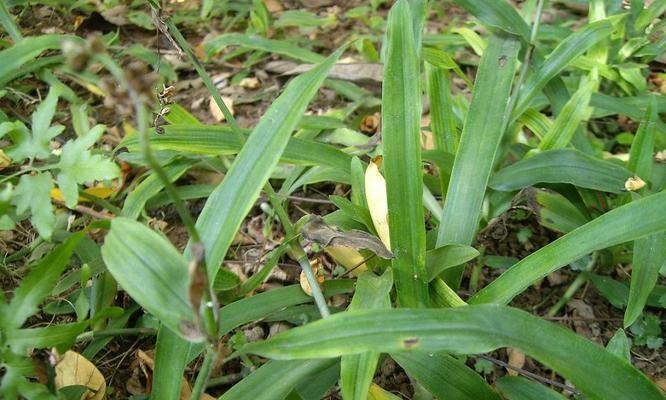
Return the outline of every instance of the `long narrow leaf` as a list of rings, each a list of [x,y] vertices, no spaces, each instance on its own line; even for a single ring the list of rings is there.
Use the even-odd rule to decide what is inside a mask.
[[[615,398],[643,400],[662,399],[660,391],[647,377],[625,360],[610,353],[600,346],[556,324],[542,320],[523,311],[505,306],[490,305],[442,309],[402,309],[349,311],[279,334],[265,341],[252,343],[244,347],[243,353],[253,353],[276,359],[305,359],[315,357],[335,357],[367,351],[375,351],[395,353],[414,351],[428,353],[444,351],[467,354],[488,352],[501,347],[514,347],[561,374],[591,399],[610,399]],[[525,332],[540,332],[526,336]]]
[[[452,243],[470,245],[474,239],[481,211],[481,207],[497,149],[502,138],[505,113],[509,98],[519,49],[519,41],[514,37],[493,36],[483,57],[477,75],[474,92],[454,164],[437,239],[437,246]],[[456,290],[462,273],[462,268],[448,269],[444,274],[449,285]]]
[[[515,377],[505,376],[497,381],[496,385],[508,400],[531,400],[535,399],[546,400],[565,400],[566,398],[558,393],[545,386],[522,377]]]
[[[393,7],[389,15],[387,31],[387,50],[382,97],[382,118],[389,227],[391,248],[395,256],[392,264],[399,301],[402,306],[428,306],[427,274],[425,268],[425,238],[422,177],[420,127],[421,105],[421,92],[418,77],[420,71],[413,31],[411,13],[406,0],[399,0]]]
[[[648,235],[666,230],[666,215],[663,211],[666,207],[666,191],[643,198],[615,209],[574,230],[562,237],[528,256],[510,268],[488,286],[480,291],[469,300],[470,304],[491,303],[507,303],[537,280],[589,253],[621,243],[637,239]]]
[[[330,69],[343,50],[338,50],[318,66],[293,80],[281,95],[272,104],[253,131],[218,188],[210,195],[197,221],[196,226],[205,246],[207,267],[210,279],[213,279],[241,223],[251,208],[282,154],[289,141],[290,135],[298,123],[310,100],[314,97]]]
[[[491,188],[502,191],[513,191],[540,183],[568,183],[578,187],[591,189],[613,193],[618,193],[624,190],[624,183],[631,176],[631,172],[616,164],[593,157],[572,149],[560,149],[543,152],[502,169],[493,175],[489,182]]]
[[[499,29],[512,34],[518,35],[526,42],[530,42],[530,29],[524,20],[512,5],[504,0],[456,0],[454,1],[485,24],[491,27]]]

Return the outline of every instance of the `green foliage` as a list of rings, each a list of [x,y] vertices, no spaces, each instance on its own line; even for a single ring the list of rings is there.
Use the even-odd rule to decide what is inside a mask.
[[[664,102],[654,66],[663,61],[664,2],[631,1],[626,11],[617,1],[563,2],[549,20],[540,17],[550,2],[526,0],[519,9],[506,0],[451,0],[476,18],[468,24],[445,3],[410,0],[391,2],[377,1],[338,13],[328,9],[272,10],[268,1],[202,1],[199,9],[173,3],[165,9],[153,1],[123,5],[118,2],[42,2],[56,11],[88,15],[93,10],[113,21],[112,9],[127,8],[117,19],[141,29],[159,29],[181,47],[212,98],[221,106],[221,93],[233,93],[238,105],[271,103],[251,129],[240,129],[231,111],[222,106],[226,122],[210,126],[163,94],[158,107],[148,95],[156,82],[132,72],[137,59],[154,66],[165,88],[184,76],[183,66],[137,42],[129,46],[117,31],[89,41],[71,35],[40,35],[20,26],[36,5],[17,1],[0,3],[0,23],[6,34],[0,41],[0,229],[20,231],[2,237],[5,248],[25,247],[4,257],[0,273],[16,285],[0,292],[0,398],[80,398],[81,385],[55,389],[52,377],[40,385],[27,350],[56,348],[61,353],[87,340],[81,354],[92,359],[118,334],[157,334],[151,398],[180,400],[187,365],[196,367],[192,399],[201,397],[212,366],[240,357],[241,362],[221,367],[240,371],[220,399],[321,399],[335,384],[345,399],[394,398],[390,392],[372,383],[382,359],[393,358],[409,377],[418,399],[563,399],[561,393],[522,377],[495,377],[498,368],[480,354],[511,346],[542,363],[590,399],[661,399],[664,394],[632,364],[632,345],[659,351],[664,346],[660,319],[650,311],[666,307],[666,287],[658,284],[666,255],[666,191]],[[612,306],[625,311],[624,323],[604,348],[564,327],[506,304],[551,273],[569,266],[572,280],[548,315],[554,315],[588,280]],[[256,211],[264,222],[260,232],[273,244],[248,280],[224,263],[239,258],[235,242],[244,223]],[[213,81],[197,57],[205,57],[208,65],[233,65],[232,87],[253,75],[269,82],[254,70],[277,57],[289,60],[286,77],[270,87],[223,88],[227,77]],[[309,243],[300,231],[310,216],[292,222],[293,215],[329,213],[325,218],[339,241]],[[301,266],[313,297],[305,293],[306,283],[275,288],[263,284],[288,257]],[[393,259],[372,258],[363,246],[348,246],[350,238],[378,236],[386,226]],[[257,322],[288,321],[293,328],[258,341],[246,340],[242,327]],[[155,219],[165,219],[173,203],[190,237],[173,244]],[[541,248],[518,260],[519,252],[491,254],[502,227],[526,250],[538,242]],[[199,32],[201,24],[224,33],[205,38],[195,55],[178,28]],[[124,122],[110,129],[91,120],[109,117],[97,108],[100,93],[121,112],[110,119]],[[336,265],[322,264],[326,281],[318,287],[310,265],[323,256]],[[302,200],[312,188],[330,195],[320,209]],[[352,28],[335,52],[322,37]],[[381,177],[365,175],[369,160],[382,155]],[[196,181],[200,171],[223,176],[221,183]],[[589,5],[588,13],[567,13],[572,3]],[[196,220],[190,215],[194,199],[205,199]],[[215,360],[225,347],[236,352],[226,360]],[[369,83],[353,75],[378,70]],[[38,324],[46,314],[59,316],[49,326]],[[377,209],[388,210],[385,221],[377,221]],[[98,198],[90,189],[100,186],[107,192]],[[469,262],[469,280],[460,279]],[[341,65],[342,57],[360,62]],[[105,144],[118,144],[112,154]],[[353,295],[348,306],[339,300]]]

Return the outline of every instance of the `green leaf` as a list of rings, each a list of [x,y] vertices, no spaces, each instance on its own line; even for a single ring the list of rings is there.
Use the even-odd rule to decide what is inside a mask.
[[[582,121],[589,115],[588,106],[592,93],[598,85],[598,79],[590,79],[589,81],[582,83],[580,87],[567,102],[559,113],[550,129],[540,143],[539,148],[542,151],[564,148],[568,146]]]
[[[341,362],[340,387],[344,399],[365,400],[368,396],[368,390],[375,372],[379,358],[379,353],[373,352],[366,352],[361,354],[343,356]],[[391,308],[390,292],[393,285],[391,270],[387,269],[382,276],[378,277],[370,272],[366,272],[360,275],[357,281],[355,294],[348,310],[371,309],[384,309]]]
[[[459,140],[451,95],[450,77],[447,71],[433,66],[429,63],[425,63],[425,67],[427,91],[431,109],[431,130],[436,148],[445,152],[455,154],[458,146]]]
[[[144,208],[146,202],[159,193],[164,187],[162,181],[154,174],[149,174],[146,178],[131,191],[127,196],[124,203],[122,211],[122,216],[132,219],[138,218]],[[176,160],[163,168],[166,175],[171,182],[175,181],[192,167],[197,161],[184,159],[186,160]]]
[[[150,135],[151,148],[155,150],[171,150],[191,154],[214,155],[229,155],[238,153],[241,148],[241,144],[229,128],[220,126],[200,125],[196,126],[190,125],[169,125],[163,127],[165,134],[154,134]],[[280,159],[282,162],[300,165],[323,165],[346,170],[349,166],[351,156],[331,146],[313,141],[291,137]],[[140,143],[137,137],[132,136],[122,142],[119,146],[125,146],[132,152],[140,152]]]
[[[656,95],[652,94],[648,106],[642,119],[638,130],[636,134],[630,150],[630,156],[628,165],[628,169],[638,176],[646,180],[650,178],[652,169],[653,159],[653,154],[656,136],[656,124],[659,118],[656,101]]]
[[[481,208],[494,158],[503,134],[503,128],[505,121],[505,113],[511,89],[520,44],[515,37],[493,36],[481,60],[475,83],[475,87],[455,160],[444,206],[442,220],[447,222],[440,224],[437,240],[438,245],[453,243],[468,245],[474,240],[480,218]],[[444,273],[448,284],[455,290],[458,286],[462,273],[462,268],[453,268]]]
[[[535,67],[535,70],[527,79],[521,90],[519,99],[513,113],[513,118],[517,118],[529,107],[531,102],[541,91],[544,87],[576,58],[584,53],[597,43],[610,35],[613,28],[612,24],[607,20],[602,20],[587,25],[580,30],[570,35],[559,43],[555,49],[549,54],[541,64]]]
[[[319,372],[323,371],[335,363],[336,359],[315,359],[313,360],[279,361],[270,361],[262,366],[254,372],[235,385],[221,396],[219,400],[244,400],[248,399],[259,400],[283,400],[297,385],[310,379]]]
[[[533,196],[533,204],[530,206],[534,209],[539,224],[549,229],[563,233],[567,233],[588,222],[589,218],[586,216],[564,196],[554,191],[544,189],[526,188],[527,196]]]
[[[420,125],[421,111],[421,92],[418,80],[414,79],[420,72],[413,32],[412,18],[409,6],[405,0],[398,0],[389,12],[387,31],[387,48],[382,97],[382,117],[384,153],[384,165],[387,192],[389,228],[391,240],[391,250],[395,256],[392,262],[399,302],[403,306],[428,306],[427,274],[425,268],[425,232],[424,221]]]
[[[631,347],[630,343],[623,329],[619,328],[611,339],[608,343],[606,347],[607,351],[630,362],[631,362],[631,352],[630,354]]]
[[[50,140],[62,132],[65,128],[59,125],[51,126],[51,122],[56,110],[59,97],[63,90],[58,86],[52,86],[46,98],[39,105],[32,115],[31,135],[24,127],[9,132],[13,145],[8,148],[7,153],[14,161],[21,161],[25,159],[43,159],[48,158],[51,153]]]
[[[629,296],[624,318],[624,328],[630,326],[641,314],[650,294],[658,281],[659,275],[659,270],[666,261],[666,233],[659,233],[635,240],[632,263],[631,280]],[[644,214],[643,218],[653,218],[648,214]]]
[[[421,352],[405,352],[390,354],[409,375],[422,385],[431,393],[441,399],[460,400],[499,400],[500,398],[484,380],[481,376],[466,366],[464,361],[456,359],[446,354],[425,354]]]
[[[632,175],[630,171],[614,163],[602,160],[572,149],[558,149],[540,153],[504,168],[494,174],[489,183],[490,188],[502,191],[513,191],[540,183],[568,183],[578,187],[591,189],[613,193],[619,193],[623,191],[625,181]]]
[[[7,308],[6,312],[0,318],[0,326],[7,329],[20,327],[28,318],[36,312],[41,302],[48,296],[68,264],[70,258],[74,249],[83,236],[82,232],[72,235],[61,244],[54,249],[36,265],[32,268],[30,272],[22,281],[20,286],[15,290],[12,301]]]
[[[501,347],[514,347],[559,373],[591,399],[662,399],[659,389],[643,374],[626,361],[608,352],[598,345],[560,326],[540,319],[520,310],[498,305],[484,305],[443,309],[403,309],[347,311],[279,334],[265,341],[250,343],[243,348],[242,353],[252,353],[275,359],[303,359],[315,357],[333,357],[370,351],[397,353],[421,352],[428,353],[444,351],[467,354],[489,352]],[[525,335],[525,332],[539,332],[539,335]]]
[[[319,65],[291,81],[284,91],[271,105],[255,128],[230,168],[223,181],[208,199],[197,221],[196,226],[204,242],[209,279],[213,279],[241,223],[251,208],[282,154],[292,133],[311,99],[313,98],[331,68],[341,53],[342,49],[336,52]]]
[[[57,177],[58,185],[63,195],[67,207],[72,208],[77,205],[78,197],[78,184],[89,182],[113,179],[120,175],[120,170],[118,166],[110,160],[98,154],[94,155],[88,150],[101,136],[106,128],[102,125],[97,125],[90,130],[86,135],[67,142],[62,150],[60,161],[57,165],[60,171]]]
[[[177,400],[181,399],[181,395],[182,377],[190,355],[195,344],[184,342],[179,335],[162,324],[158,332],[155,355],[155,368],[153,376],[153,388],[151,392],[151,398],[155,399],[170,400]]]
[[[65,324],[57,324],[41,328],[21,329],[8,331],[5,343],[10,346],[15,353],[21,353],[30,348],[40,349],[43,348],[57,347],[60,349],[68,349],[74,342],[76,338],[88,325],[87,321]]]
[[[41,236],[46,240],[50,240],[55,224],[56,220],[53,207],[51,203],[51,191],[54,187],[51,175],[45,172],[34,175],[22,175],[17,186],[14,191],[14,196],[11,202],[17,206],[16,212],[20,215],[30,209],[31,215],[31,222]]]
[[[530,42],[530,28],[512,5],[504,0],[453,0],[485,24],[491,27],[499,29],[506,32],[520,36],[523,41]]]
[[[507,303],[537,280],[591,252],[666,230],[666,213],[662,212],[666,205],[666,191],[626,204],[610,211],[603,215],[574,230],[523,259],[505,272],[498,278],[471,298],[468,302],[473,304],[486,303]]]
[[[440,275],[445,270],[465,263],[477,257],[480,253],[475,248],[465,245],[451,244],[441,246],[426,252],[426,268],[428,272],[429,281],[431,281]]]
[[[75,36],[65,35],[37,35],[39,36],[27,37],[7,49],[0,51],[0,59],[4,61],[0,65],[0,87],[3,87],[11,79],[16,76],[17,71],[25,70],[24,65],[39,56],[43,51],[51,49],[59,49],[64,41],[71,40],[77,43],[83,43],[82,39]]]
[[[323,61],[324,57],[309,50],[299,47],[288,41],[268,39],[261,37],[235,33],[227,33],[204,43],[204,50],[209,57],[223,50],[228,46],[235,45],[251,49],[264,51],[269,53],[283,55],[290,58],[308,63],[318,63]]]
[[[516,376],[514,377],[506,376],[499,379],[496,383],[497,387],[508,400],[532,400],[536,399],[543,400],[565,400],[566,398],[553,390],[543,385],[525,378]]]
[[[187,261],[165,238],[138,222],[125,218],[115,218],[111,224],[111,229],[102,248],[102,256],[109,271],[127,293],[139,304],[172,330],[179,333],[185,340],[198,341],[202,340],[192,331],[194,326],[194,314],[188,296],[189,279]]]

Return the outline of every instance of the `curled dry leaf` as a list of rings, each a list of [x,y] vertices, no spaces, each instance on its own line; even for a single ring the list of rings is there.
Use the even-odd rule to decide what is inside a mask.
[[[324,277],[319,275],[319,270],[321,265],[320,261],[315,259],[316,260],[311,261],[311,266],[314,274],[317,279],[317,281],[320,286],[324,283],[325,279]],[[301,287],[304,292],[310,296],[312,296],[312,290],[310,285],[304,272],[302,270],[299,279]]]
[[[508,358],[508,364],[513,367],[517,368],[522,369],[525,364],[525,354],[522,352],[514,348],[507,348]],[[519,373],[515,370],[507,368],[507,373],[511,376],[517,376]]]
[[[375,229],[384,245],[389,250],[391,249],[390,242],[388,215],[388,207],[386,189],[386,182],[383,176],[379,170],[382,161],[382,157],[380,156],[373,159],[369,164],[366,170],[365,177],[365,186],[366,198],[370,213]]]
[[[646,183],[646,182],[641,179],[641,178],[637,176],[633,176],[628,179],[627,180],[624,185],[626,190],[632,192],[637,191],[645,187]]]
[[[82,395],[81,400],[100,400],[105,399],[106,383],[105,379],[96,366],[80,354],[70,350],[66,352],[56,365],[55,370],[56,374],[55,381],[55,386],[58,389],[68,386],[78,385],[87,387],[89,389]]]
[[[348,247],[356,250],[363,249],[369,250],[381,257],[387,259],[393,258],[393,254],[383,245],[383,243],[374,236],[366,232],[358,230],[353,230],[345,232],[339,230],[326,224],[320,216],[312,215],[310,219],[303,227],[301,231],[305,238],[318,244],[323,247]]]
[[[214,99],[210,96],[209,103],[209,109],[214,119],[219,122],[223,121],[226,119],[222,111],[218,106]],[[227,107],[233,116],[235,114],[233,106],[234,105],[232,97],[227,97],[223,96],[222,99],[224,103]]]

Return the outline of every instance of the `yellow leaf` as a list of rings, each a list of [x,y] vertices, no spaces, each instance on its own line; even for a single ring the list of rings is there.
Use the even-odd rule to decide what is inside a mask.
[[[367,400],[399,400],[400,398],[385,390],[373,382],[369,388]]]
[[[328,246],[324,250],[338,263],[349,270],[353,268],[352,273],[355,277],[367,270],[367,266],[364,261],[366,259],[356,250],[348,247],[340,246]]]
[[[84,190],[85,192],[93,195],[100,198],[108,198],[114,193],[116,189],[114,188],[101,186],[97,187],[91,187]],[[64,202],[64,198],[60,189],[54,187],[51,191],[51,198],[57,201]],[[89,202],[91,201],[83,197],[79,196],[78,202]]]
[[[92,363],[80,354],[70,350],[66,352],[62,359],[58,362],[55,368],[56,375],[55,378],[55,386],[58,389],[68,386],[77,385],[84,386],[89,389],[82,395],[81,400],[105,400],[106,382],[104,377]]]
[[[386,183],[384,178],[379,169],[382,159],[381,157],[375,157],[369,164],[365,174],[365,184],[366,198],[372,220],[379,237],[382,241],[387,249],[391,251],[390,242],[389,226],[388,217],[388,208],[386,190]]]

